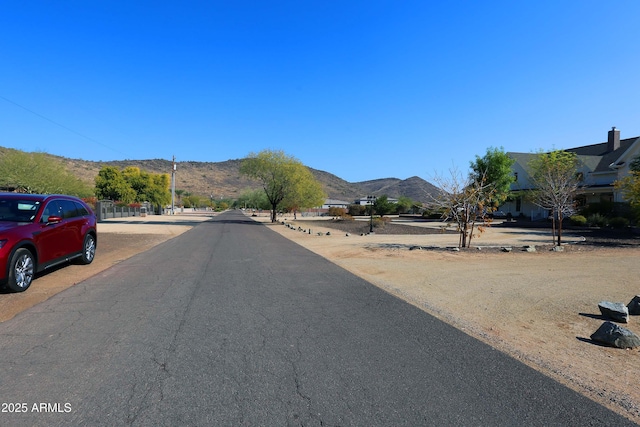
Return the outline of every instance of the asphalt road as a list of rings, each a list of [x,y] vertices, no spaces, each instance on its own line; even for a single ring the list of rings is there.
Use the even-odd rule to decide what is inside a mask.
[[[635,424],[349,273],[240,214],[231,211],[204,223],[160,246],[131,258],[0,325],[0,411],[0,426],[43,425],[228,426],[343,425],[374,426],[468,425],[499,426],[529,425],[622,426]]]

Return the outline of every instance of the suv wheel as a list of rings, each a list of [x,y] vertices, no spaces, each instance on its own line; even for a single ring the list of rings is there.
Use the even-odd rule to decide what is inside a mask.
[[[93,260],[95,256],[96,246],[96,241],[93,235],[87,234],[84,239],[82,254],[80,260],[82,264],[90,264]]]
[[[10,262],[9,272],[7,285],[13,292],[21,292],[26,290],[31,284],[34,277],[35,265],[34,259],[32,253],[27,249],[23,248],[19,248],[14,254]]]

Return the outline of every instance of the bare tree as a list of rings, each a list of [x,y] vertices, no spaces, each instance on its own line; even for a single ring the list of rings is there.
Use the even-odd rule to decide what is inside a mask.
[[[435,196],[430,195],[429,206],[442,212],[443,217],[456,223],[459,234],[459,248],[470,247],[476,226],[482,231],[481,225],[485,225],[488,220],[484,215],[487,197],[491,198],[491,190],[484,176],[479,177],[470,175],[466,178],[456,169],[450,169],[450,177],[435,176],[433,180],[441,191]]]
[[[548,153],[540,153],[530,162],[531,174],[531,181],[535,189],[531,194],[531,200],[540,207],[551,211],[552,221],[552,231],[556,245],[560,246],[562,242],[562,223],[564,217],[572,215],[575,211],[575,197],[579,186],[580,180],[577,170],[578,162],[577,156],[573,153],[560,150],[555,150]],[[557,222],[557,234],[556,233],[556,220]],[[555,236],[557,235],[557,243]]]

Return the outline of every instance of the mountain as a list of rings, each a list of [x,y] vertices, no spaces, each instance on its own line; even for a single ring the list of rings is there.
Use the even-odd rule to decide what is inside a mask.
[[[430,195],[435,196],[439,191],[438,187],[419,177],[415,176],[404,180],[393,178],[378,179],[374,180],[355,183],[358,187],[366,190],[367,194],[378,195],[386,194],[390,197],[396,198],[401,195],[408,197],[415,201],[425,202],[430,200]]]
[[[246,189],[260,188],[259,184],[239,174],[241,159],[220,162],[198,162],[194,161],[178,162],[176,170],[176,188],[205,197],[224,198],[236,198]],[[418,177],[414,177],[404,180],[389,178],[353,183],[348,182],[328,172],[309,168],[312,173],[322,184],[329,198],[350,202],[360,197],[371,195],[381,196],[385,194],[389,197],[394,198],[405,196],[419,202],[425,202],[429,200],[428,194],[435,193],[438,189],[430,183]],[[130,166],[137,167],[147,172],[171,174],[172,161],[163,159],[141,160],[129,160],[98,162],[67,158],[51,155],[63,163],[75,175],[89,185],[93,185],[100,169],[105,166],[114,166],[121,169]]]

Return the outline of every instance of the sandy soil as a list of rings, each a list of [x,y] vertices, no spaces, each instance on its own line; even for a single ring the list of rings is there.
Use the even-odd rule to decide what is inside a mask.
[[[514,357],[640,424],[640,391],[637,376],[640,371],[640,349],[622,350],[597,345],[588,338],[603,322],[597,307],[598,302],[604,300],[628,303],[634,295],[640,294],[640,248],[584,250],[577,244],[565,252],[542,250],[530,253],[521,250],[522,246],[549,244],[548,234],[543,230],[487,230],[473,244],[485,247],[513,247],[512,253],[486,249],[455,252],[448,250],[415,250],[416,247],[452,247],[457,245],[457,236],[453,234],[403,235],[349,235],[314,223],[311,234],[306,219],[282,218],[287,222],[303,228],[305,232],[295,231],[280,224],[267,224],[270,228],[359,276]],[[59,292],[127,258],[163,242],[183,232],[196,222],[208,219],[204,217],[135,219],[101,223],[98,250],[95,261],[90,266],[70,265],[39,277],[27,292],[19,294],[0,294],[0,321],[4,321]],[[632,316],[630,323],[624,326],[640,335],[640,316]],[[581,236],[567,235],[567,242],[576,243],[583,240]],[[267,215],[253,218],[268,223]]]

